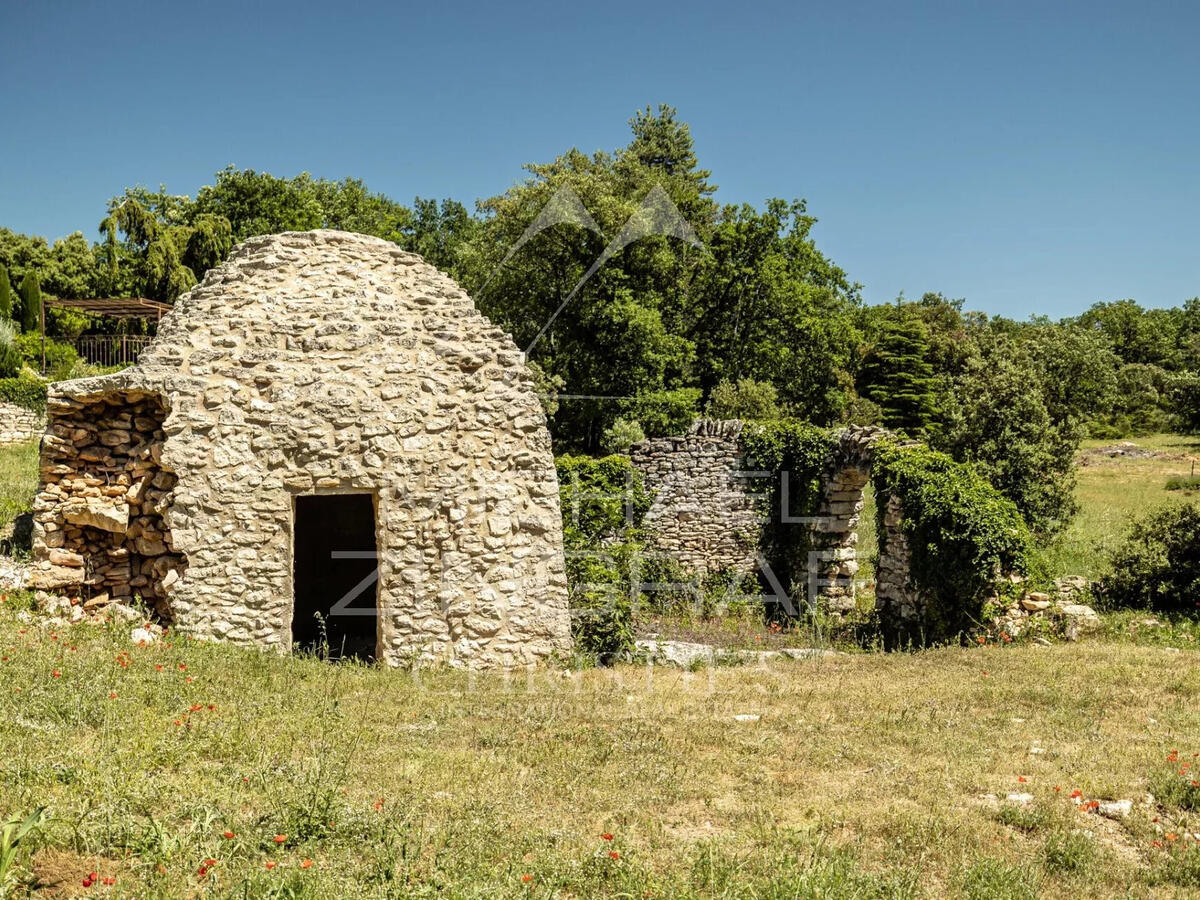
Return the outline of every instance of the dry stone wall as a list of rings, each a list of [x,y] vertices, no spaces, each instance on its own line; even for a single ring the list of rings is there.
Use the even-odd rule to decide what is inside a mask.
[[[730,570],[743,574],[759,574],[763,550],[769,545],[772,528],[808,527],[810,536],[798,558],[775,560],[783,588],[795,584],[802,599],[812,597],[823,612],[844,616],[855,609],[858,584],[858,527],[864,503],[863,492],[870,478],[872,445],[890,432],[877,428],[851,427],[840,432],[821,480],[821,500],[811,521],[772,522],[763,486],[753,481],[769,474],[752,470],[740,445],[741,421],[701,421],[686,436],[654,439],[635,444],[630,455],[655,498],[646,519],[654,549],[675,558],[688,572],[700,573]],[[900,619],[915,619],[921,611],[920,595],[910,585],[908,543],[902,529],[902,511],[897,498],[879,498],[885,506],[882,552],[877,563],[876,603],[881,612]]]
[[[378,560],[379,657],[392,664],[431,659],[472,666],[523,665],[569,649],[570,637],[557,482],[543,411],[519,350],[508,335],[481,316],[461,287],[419,258],[377,238],[319,230],[250,239],[176,304],[136,367],[110,376],[53,384],[34,543],[39,570],[61,568],[63,548],[84,557],[84,571],[98,571],[114,549],[116,530],[70,530],[69,510],[94,487],[116,507],[133,486],[145,453],[163,474],[149,503],[163,524],[143,520],[145,501],[129,517],[143,540],[160,540],[179,565],[164,573],[130,569],[130,586],[141,573],[171,620],[185,633],[286,649],[291,645],[293,504],[297,494],[365,491],[375,499]],[[137,427],[137,408],[147,397],[162,406],[162,426],[149,434]],[[136,426],[109,457],[91,449],[117,440],[114,418],[126,411]],[[91,587],[114,590],[117,575]]]
[[[701,574],[724,571],[755,572],[766,508],[761,495],[748,491],[748,480],[753,474],[747,470],[738,439],[743,424],[738,420],[714,421],[698,421],[687,435],[649,439],[631,447],[631,460],[655,495],[644,522],[653,533],[656,549],[672,558],[690,572]]]
[[[105,605],[111,600],[130,601],[136,593],[151,606],[159,606],[186,565],[186,557],[174,551],[163,514],[169,509],[176,477],[161,467],[165,410],[157,397],[128,393],[122,397],[82,402],[57,397],[51,404],[51,425],[42,442],[41,488],[34,504],[34,519],[42,551],[31,577],[32,588],[57,588],[87,609]]]
[[[0,400],[0,444],[26,443],[41,435],[46,428],[46,416],[42,414],[5,400]]]

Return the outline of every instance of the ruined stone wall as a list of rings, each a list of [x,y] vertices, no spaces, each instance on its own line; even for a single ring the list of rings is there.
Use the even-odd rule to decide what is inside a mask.
[[[166,413],[160,465],[177,478],[161,529],[187,564],[165,591],[164,602],[179,631],[287,649],[291,644],[293,507],[296,494],[361,491],[375,498],[378,557],[379,658],[393,664],[430,659],[475,666],[523,665],[569,649],[570,637],[557,482],[544,414],[520,352],[507,334],[481,316],[461,287],[419,258],[381,239],[320,230],[250,239],[176,304],[137,366],[114,375],[51,386],[52,411],[138,393],[160,396]],[[35,558],[50,563],[52,508],[65,501],[49,478],[40,491],[41,523],[34,526]]]
[[[136,393],[84,402],[57,398],[50,403],[50,424],[42,445],[41,488],[34,505],[34,521],[43,549],[31,575],[32,588],[57,588],[86,608],[103,606],[111,600],[130,601],[136,594],[152,607],[160,604],[186,564],[184,555],[174,552],[164,515],[170,504],[176,476],[161,467],[164,409],[157,397]]]
[[[697,574],[726,571],[755,572],[766,512],[763,495],[749,491],[749,476],[738,441],[742,425],[740,421],[699,421],[687,435],[652,439],[636,443],[631,450],[632,461],[655,496],[644,522],[652,532],[655,549],[670,556],[688,571]]]
[[[0,445],[28,442],[41,435],[46,428],[46,416],[5,400],[0,400]]]
[[[646,520],[654,548],[675,558],[686,570],[701,573],[730,569],[745,574],[759,573],[758,555],[771,543],[770,529],[808,527],[810,540],[795,559],[774,560],[782,586],[797,585],[802,598],[815,597],[817,606],[824,612],[842,616],[855,610],[859,564],[857,556],[858,528],[864,501],[863,492],[870,478],[872,444],[889,432],[876,428],[849,427],[839,434],[821,481],[821,499],[811,522],[771,522],[766,490],[745,459],[740,444],[741,422],[698,422],[687,436],[649,440],[635,445],[630,454],[655,499]],[[920,599],[909,586],[908,545],[901,528],[901,511],[895,498],[878,498],[886,507],[880,557],[877,561],[877,602],[889,616],[916,616]]]

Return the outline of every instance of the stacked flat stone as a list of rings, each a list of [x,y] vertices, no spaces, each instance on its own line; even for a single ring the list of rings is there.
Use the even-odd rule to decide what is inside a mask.
[[[751,472],[740,442],[741,421],[698,421],[686,436],[654,439],[635,444],[630,455],[655,497],[646,519],[654,549],[672,557],[691,573],[731,570],[747,576],[759,573],[761,548],[775,542],[768,539],[772,528],[808,527],[811,535],[805,558],[775,560],[785,568],[778,574],[782,583],[788,580],[823,613],[844,616],[855,610],[858,584],[857,531],[863,506],[863,491],[870,477],[873,447],[881,438],[894,436],[883,428],[852,426],[839,431],[821,476],[821,496],[815,517],[801,521],[789,510],[786,521],[772,522],[761,483],[755,491],[752,480],[768,474]],[[902,529],[902,510],[896,497],[878,498],[885,511],[875,594],[877,610],[891,629],[920,618],[923,608],[919,593],[911,586],[908,543]]]
[[[86,608],[105,606],[110,600],[130,601],[136,592],[150,605],[159,606],[186,563],[184,555],[174,552],[164,517],[177,479],[159,466],[165,437],[162,427],[165,410],[154,396],[128,394],[117,404],[101,399],[87,403],[56,396],[50,403],[51,421],[42,446],[40,490],[34,504],[35,528],[45,553],[39,553],[31,577],[32,588],[56,589]]]
[[[46,426],[46,418],[44,414],[38,413],[8,401],[0,400],[0,445],[25,443],[42,434]]]
[[[678,562],[686,571],[699,575],[723,571],[752,572],[758,570],[757,555],[766,508],[761,495],[748,490],[753,473],[748,469],[738,440],[743,426],[740,420],[700,420],[683,436],[656,438],[633,444],[630,458],[654,496],[644,521],[654,535],[654,548]]]
[[[488,322],[456,283],[417,257],[379,239],[332,230],[251,238],[176,303],[136,367],[117,374],[52,385],[33,549],[40,572],[76,567],[105,577],[89,587],[114,593],[121,584],[116,550],[129,550],[129,587],[155,600],[182,633],[287,649],[291,643],[293,505],[296,494],[367,492],[374,498],[379,565],[380,659],[395,665],[427,659],[480,667],[530,664],[571,648],[557,482],[544,414],[521,353],[508,335]],[[88,523],[67,521],[80,500],[93,506]],[[129,507],[129,525],[117,543],[122,496]],[[151,405],[160,405],[159,424],[147,434],[136,421],[155,419]],[[61,566],[64,550],[83,557],[84,566]],[[130,498],[130,491],[149,473],[144,495]],[[77,496],[76,484],[99,493]],[[133,427],[115,427],[127,413]]]

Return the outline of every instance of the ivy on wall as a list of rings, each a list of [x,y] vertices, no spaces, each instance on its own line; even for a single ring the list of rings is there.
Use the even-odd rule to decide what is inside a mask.
[[[975,467],[919,445],[902,445],[890,440],[880,440],[873,449],[872,477],[878,497],[897,496],[904,512],[901,527],[910,545],[910,579],[924,599],[923,621],[914,624],[910,637],[920,637],[925,643],[957,639],[981,619],[984,598],[1002,573],[1027,571],[1031,540],[1025,523],[1014,503],[999,493]],[[883,522],[886,504],[878,504],[880,552],[888,534]]]

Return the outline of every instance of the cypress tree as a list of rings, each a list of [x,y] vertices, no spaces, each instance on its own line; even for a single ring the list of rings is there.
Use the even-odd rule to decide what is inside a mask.
[[[916,315],[902,313],[883,322],[876,344],[864,362],[860,375],[862,393],[881,407],[884,426],[916,434],[920,433],[931,424],[939,412],[932,366],[929,361],[930,347],[927,329]]]
[[[24,332],[30,333],[38,331],[41,305],[41,294],[39,281],[33,272],[27,272],[20,286],[21,306],[21,327]]]
[[[8,270],[2,265],[0,265],[0,322],[9,321],[12,317],[12,293],[10,280]]]

